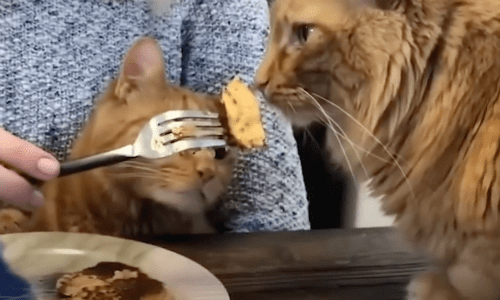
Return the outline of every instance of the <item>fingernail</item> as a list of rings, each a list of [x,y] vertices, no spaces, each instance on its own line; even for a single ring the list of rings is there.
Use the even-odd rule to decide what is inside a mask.
[[[31,199],[31,204],[34,206],[38,207],[43,205],[44,201],[44,198],[41,192],[39,191],[34,191],[32,201]]]
[[[37,165],[38,169],[42,172],[48,175],[53,175],[57,173],[59,169],[59,165],[58,162],[57,162],[52,159],[46,158],[42,158],[38,161]]]

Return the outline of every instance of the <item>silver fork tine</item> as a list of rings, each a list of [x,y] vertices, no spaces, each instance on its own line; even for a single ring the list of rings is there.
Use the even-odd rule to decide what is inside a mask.
[[[221,127],[213,127],[211,128],[197,128],[191,132],[176,134],[172,132],[165,135],[161,135],[157,140],[164,144],[171,143],[181,139],[201,137],[217,137],[222,139],[224,136],[224,129]]]
[[[169,133],[170,132],[174,129],[176,128],[180,128],[188,126],[194,126],[198,128],[209,127],[207,128],[214,127],[220,127],[222,126],[219,120],[217,119],[206,119],[204,120],[199,120],[179,121],[163,122],[163,124],[159,125],[158,124],[157,130],[161,133],[160,135]]]
[[[227,145],[226,141],[221,139],[213,138],[207,137],[209,138],[199,138],[187,139],[179,140],[170,144],[165,145],[167,151],[172,153],[172,154],[188,150],[193,150],[197,149],[206,148],[223,147]]]

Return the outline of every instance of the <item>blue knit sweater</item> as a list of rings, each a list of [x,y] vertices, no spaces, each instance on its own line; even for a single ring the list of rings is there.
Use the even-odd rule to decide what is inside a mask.
[[[83,0],[0,0],[0,127],[53,153],[61,160],[66,157],[72,141],[91,111],[96,98],[117,73],[123,55],[137,37],[147,35],[156,38],[163,48],[170,80],[200,92],[217,93],[236,74],[250,83],[263,54],[268,27],[268,9],[266,0],[179,0],[168,14],[158,16],[151,13],[145,0],[127,1]],[[290,230],[309,229],[307,203],[298,154],[289,123],[276,111],[262,103],[269,141],[269,150],[242,156],[237,165],[225,208],[234,212],[228,225],[234,231],[242,232],[268,230]]]

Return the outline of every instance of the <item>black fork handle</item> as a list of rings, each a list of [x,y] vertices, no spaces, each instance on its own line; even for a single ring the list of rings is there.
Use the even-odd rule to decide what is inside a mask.
[[[107,166],[121,162],[131,159],[132,157],[122,155],[113,155],[103,156],[97,155],[71,161],[67,161],[60,164],[60,171],[58,177],[62,177],[80,172],[91,170],[96,168],[101,167]],[[37,187],[41,187],[45,181],[32,177],[32,176],[22,172],[17,173],[28,181],[28,182]]]
[[[113,154],[111,155],[100,155],[92,156],[65,162],[61,163],[60,168],[60,172],[58,177],[62,177],[76,173],[91,170],[97,168],[111,165],[128,160],[134,158],[132,157],[122,155]]]

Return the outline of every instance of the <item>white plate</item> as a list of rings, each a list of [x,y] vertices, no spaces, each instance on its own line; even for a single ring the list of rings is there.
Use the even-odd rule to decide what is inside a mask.
[[[45,233],[25,233],[2,235],[0,240],[4,246],[4,258],[14,272],[28,279],[35,279],[40,276],[63,272],[74,272],[93,266],[102,261],[110,261],[119,262],[139,268],[149,276],[164,283],[167,288],[173,289],[175,294],[182,300],[229,300],[229,296],[226,290],[218,279],[206,269],[190,259],[165,249],[134,241],[104,236],[89,234],[65,233],[49,232]]]

